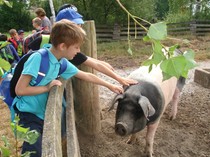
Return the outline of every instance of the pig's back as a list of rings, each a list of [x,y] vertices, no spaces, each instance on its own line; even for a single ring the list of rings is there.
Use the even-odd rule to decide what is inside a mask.
[[[157,86],[157,88],[161,88],[160,89],[163,94],[165,101],[166,106],[170,101],[171,101],[176,88],[177,83],[177,79],[174,77],[171,78],[167,80],[163,81],[162,81],[163,79],[162,70],[161,70],[159,65],[157,66],[153,66],[153,67],[150,73],[149,70],[149,66],[142,66],[136,70],[131,73],[128,77],[139,81],[139,82],[144,81],[149,82]]]

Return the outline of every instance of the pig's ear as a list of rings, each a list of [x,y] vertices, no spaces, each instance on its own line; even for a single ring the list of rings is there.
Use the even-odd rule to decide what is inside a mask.
[[[121,99],[123,99],[124,95],[123,94],[120,94],[116,95],[111,103],[111,105],[108,111],[110,111],[114,108],[114,104]]]
[[[149,100],[149,99],[144,96],[141,96],[138,102],[142,109],[146,118],[151,116],[155,114],[155,110],[151,104]]]

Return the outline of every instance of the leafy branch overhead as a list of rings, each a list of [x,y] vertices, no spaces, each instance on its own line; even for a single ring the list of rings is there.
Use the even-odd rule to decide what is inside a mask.
[[[160,67],[163,73],[163,80],[169,79],[170,78],[174,76],[178,78],[181,76],[186,78],[188,73],[190,69],[194,68],[196,66],[196,62],[194,60],[194,54],[193,50],[188,50],[176,56],[175,53],[178,48],[178,45],[175,45],[168,47],[165,46],[160,42],[167,39],[170,40],[167,36],[167,26],[165,22],[160,22],[153,24],[152,24],[145,20],[141,18],[137,17],[133,15],[121,4],[120,0],[116,0],[120,6],[128,15],[128,28],[130,23],[130,18],[147,32],[147,35],[142,40],[151,42],[152,46],[152,56],[147,60],[143,62],[143,65],[148,66],[149,66],[150,71],[154,65],[156,65],[160,64]],[[139,21],[139,20],[143,21],[149,24],[150,25],[149,29],[145,28]],[[128,51],[131,55],[132,53],[132,49],[131,51],[130,45],[129,32],[128,34],[128,40],[129,46]]]
[[[9,1],[5,0],[0,0],[0,4],[1,6],[4,2],[8,7],[12,7],[12,5]]]

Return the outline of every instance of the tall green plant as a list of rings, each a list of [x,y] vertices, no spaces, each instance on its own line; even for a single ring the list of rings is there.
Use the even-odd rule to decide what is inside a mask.
[[[186,78],[189,70],[195,67],[196,65],[195,61],[194,60],[194,53],[192,50],[188,50],[183,53],[183,55],[175,56],[174,57],[174,52],[178,47],[178,45],[174,45],[169,47],[164,46],[161,42],[162,41],[166,39],[167,39],[167,26],[165,22],[160,22],[153,24],[152,24],[147,21],[143,19],[133,15],[121,4],[120,0],[116,0],[120,6],[128,15],[129,19],[131,18],[134,22],[142,27],[147,33],[147,35],[142,40],[151,42],[152,48],[152,58],[149,59],[144,62],[143,65],[148,66],[150,71],[154,65],[158,65],[159,63],[163,74],[163,80],[169,79],[170,78],[174,76],[178,78],[181,76]],[[146,22],[150,25],[149,29],[145,28],[139,21],[140,20]],[[132,53],[129,43],[128,53]]]
[[[19,117],[17,116],[15,116],[15,118],[13,122],[11,124],[12,129],[15,135],[15,139],[16,143],[15,148],[16,151],[15,156],[18,157],[18,141],[25,141],[29,143],[30,144],[34,144],[37,140],[40,135],[36,130],[29,130],[29,128],[24,128],[19,125],[18,126],[19,121]],[[0,146],[0,155],[3,157],[10,157],[11,155],[11,150],[13,149],[12,147],[5,136],[2,136],[2,141],[4,142],[4,146]],[[25,153],[20,156],[22,157],[30,157],[30,153],[31,154],[37,153],[34,151],[30,151],[32,152],[25,152]]]

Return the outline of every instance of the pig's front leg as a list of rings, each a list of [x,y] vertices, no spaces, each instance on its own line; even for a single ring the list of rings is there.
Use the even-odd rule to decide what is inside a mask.
[[[180,90],[177,88],[176,88],[172,99],[170,103],[171,103],[171,108],[172,106],[171,111],[169,119],[170,117],[170,120],[174,120],[176,117],[177,112],[177,108],[179,100],[180,94]]]
[[[146,157],[152,157],[153,153],[153,146],[155,133],[157,129],[159,122],[159,120],[157,121],[153,124],[149,124],[147,127],[146,140],[145,153]]]

